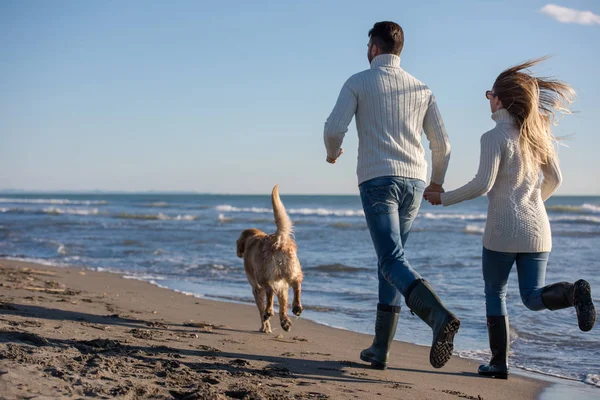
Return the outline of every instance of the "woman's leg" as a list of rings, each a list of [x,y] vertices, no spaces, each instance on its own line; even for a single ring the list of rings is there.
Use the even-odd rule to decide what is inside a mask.
[[[485,285],[487,323],[490,347],[492,355],[489,364],[480,366],[478,372],[480,375],[504,379],[507,379],[509,374],[508,365],[509,335],[509,325],[505,298],[506,300],[507,284],[509,275],[516,258],[516,254],[510,253],[495,252],[484,248],[482,257],[483,273]]]
[[[549,252],[540,252],[538,253],[519,253],[516,260],[521,298],[525,306],[532,311],[539,311],[547,308],[544,303],[542,298],[542,294],[544,290],[546,269],[549,256]]]
[[[486,313],[487,316],[502,316],[507,315],[506,302],[507,285],[510,272],[515,261],[517,255],[513,253],[496,252],[483,248],[482,259],[483,276],[485,285]]]
[[[577,315],[579,328],[583,331],[590,331],[595,323],[596,313],[591,294],[591,288],[588,282],[584,280],[579,280],[574,283],[564,282],[558,282],[545,286],[545,274],[549,253],[523,253],[518,255],[517,262],[521,295],[524,304],[531,310],[537,311],[546,309],[553,310],[575,307]]]

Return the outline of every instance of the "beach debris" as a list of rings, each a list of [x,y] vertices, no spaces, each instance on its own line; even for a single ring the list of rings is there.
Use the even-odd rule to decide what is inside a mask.
[[[459,391],[451,390],[441,390],[442,392],[459,397],[460,398],[464,398],[470,400],[483,400],[483,397],[479,395],[476,397],[469,395]]]
[[[246,360],[242,359],[241,359],[235,359],[230,361],[230,364],[237,366],[246,366],[251,364]]]
[[[139,329],[135,328],[130,330],[129,333],[131,333],[135,338],[149,340],[153,339],[153,335],[152,331],[145,329]]]
[[[206,330],[218,329],[222,327],[221,325],[215,325],[211,323],[205,322],[195,322],[192,320],[183,323],[184,326],[198,328]]]
[[[146,324],[148,327],[157,328],[161,328],[168,329],[168,325],[166,323],[159,321],[147,321]]]
[[[57,274],[55,272],[46,270],[39,270],[27,268],[21,268],[21,271],[25,273],[40,275],[45,276],[56,276]]]
[[[300,337],[296,336],[295,335],[292,339],[296,341],[304,342],[308,342],[309,341],[305,338]]]

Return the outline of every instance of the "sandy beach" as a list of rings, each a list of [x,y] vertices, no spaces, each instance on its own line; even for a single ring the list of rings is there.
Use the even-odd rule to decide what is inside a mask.
[[[0,259],[0,397],[6,399],[29,398],[78,398],[82,397],[140,399],[373,399],[532,399],[544,388],[545,382],[513,375],[509,381],[481,378],[475,374],[477,363],[454,357],[442,370],[435,370],[428,364],[428,348],[394,341],[390,368],[385,371],[372,370],[358,360],[358,352],[370,343],[370,336],[324,326],[302,319],[296,319],[291,332],[283,332],[277,325],[272,334],[258,333],[257,310],[251,306],[205,300],[163,289],[145,282],[126,279],[114,274],[76,269],[58,268]]]

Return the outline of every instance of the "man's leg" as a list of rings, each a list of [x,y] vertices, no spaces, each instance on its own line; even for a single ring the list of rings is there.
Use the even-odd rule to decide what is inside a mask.
[[[390,347],[395,334],[400,310],[401,295],[398,289],[386,279],[382,272],[381,266],[384,257],[380,257],[381,250],[376,247],[378,258],[379,298],[375,327],[375,335],[372,345],[360,353],[361,360],[370,363],[372,367],[379,369],[385,369],[388,363]],[[396,232],[392,235],[399,241],[390,240],[389,248],[384,251],[397,252],[398,247],[402,248],[401,243],[399,222],[389,221],[384,224],[387,228],[381,230],[373,216],[379,212],[385,217],[395,215],[397,216],[398,204],[398,191],[396,185],[395,178],[387,177],[372,180],[362,184],[360,188],[362,202],[370,232],[374,242],[377,236],[386,234],[385,229]]]

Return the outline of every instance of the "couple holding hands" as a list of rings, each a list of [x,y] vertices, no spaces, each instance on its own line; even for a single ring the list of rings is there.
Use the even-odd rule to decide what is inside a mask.
[[[535,59],[507,69],[497,77],[491,89],[485,92],[496,127],[481,136],[481,151],[478,171],[472,180],[456,190],[446,191],[442,188],[450,156],[450,146],[441,115],[431,90],[400,67],[400,56],[404,42],[403,28],[393,22],[377,22],[369,32],[368,53],[369,69],[351,76],[343,85],[334,109],[325,124],[324,137],[328,162],[334,164],[343,151],[341,145],[351,120],[355,117],[359,140],[357,173],[361,198],[368,226],[378,259],[379,297],[373,344],[361,352],[360,358],[375,368],[385,369],[388,363],[390,346],[396,331],[402,295],[409,309],[431,327],[433,334],[429,363],[436,368],[443,367],[452,355],[454,337],[460,326],[460,319],[446,308],[431,286],[409,263],[404,248],[423,197],[433,205],[449,206],[487,194],[489,203],[483,242],[482,264],[485,287],[486,314],[491,354],[490,363],[479,367],[479,375],[508,379],[509,322],[505,303],[509,273],[516,262],[521,296],[524,306],[534,311],[575,307],[581,331],[591,331],[596,317],[589,282],[582,280],[545,285],[545,272],[552,245],[551,229],[544,203],[559,187],[562,178],[550,128],[557,112],[567,113],[575,93],[569,85],[560,81],[532,76],[528,69],[545,59]],[[427,165],[421,140],[423,131],[428,139],[432,155],[431,183],[426,187]]]

